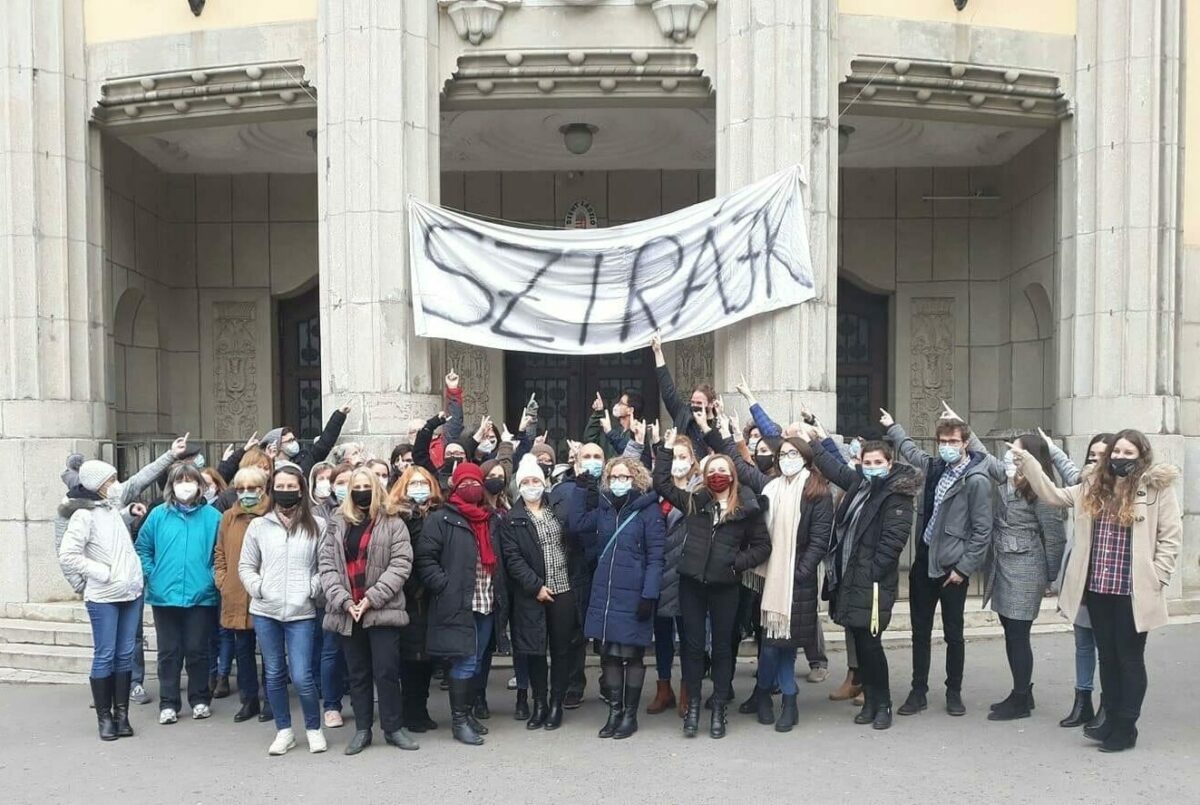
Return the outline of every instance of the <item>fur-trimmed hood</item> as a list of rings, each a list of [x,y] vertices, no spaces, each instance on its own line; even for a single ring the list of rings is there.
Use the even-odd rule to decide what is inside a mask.
[[[896,462],[891,471],[884,481],[890,492],[916,497],[923,490],[924,482],[924,474],[912,466]]]
[[[58,508],[58,515],[64,519],[69,520],[72,515],[77,511],[82,510],[90,510],[105,507],[108,505],[107,501],[99,501],[81,498],[75,498],[65,497],[60,504]]]
[[[1154,490],[1162,490],[1172,486],[1181,475],[1181,471],[1176,465],[1162,463],[1152,465],[1142,474],[1141,483]]]

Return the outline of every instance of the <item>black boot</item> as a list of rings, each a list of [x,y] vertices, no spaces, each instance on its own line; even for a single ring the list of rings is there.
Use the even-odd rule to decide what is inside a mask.
[[[355,732],[351,740],[346,747],[344,751],[344,755],[356,755],[372,744],[372,733],[370,729],[362,729]]]
[[[535,696],[532,709],[532,713],[526,723],[526,729],[533,730],[543,728],[548,714],[548,706],[546,696]]]
[[[1015,694],[1015,688],[1004,701],[991,704],[989,707],[989,711],[995,711],[1001,708],[1002,705],[1011,704],[1010,700],[1012,699]],[[1028,706],[1031,711],[1035,709],[1035,704],[1032,691],[1033,685],[1030,683],[1027,699]]]
[[[218,675],[215,679],[215,683],[212,687],[213,695],[213,699],[220,699],[228,697],[230,693],[229,675]]]
[[[759,696],[762,692],[758,686],[756,685],[747,699],[737,706],[739,714],[751,714],[759,712],[758,707]],[[706,707],[711,709],[707,703]],[[770,695],[769,690],[766,695]]]
[[[1032,714],[1029,702],[1031,695],[1029,691],[1019,691],[1013,690],[1008,698],[997,704],[987,716],[987,720],[998,721],[1005,721],[1026,718]]]
[[[692,738],[696,737],[698,730],[698,724],[700,715],[701,703],[698,692],[693,695],[689,689],[689,696],[683,722],[683,733],[685,737]]]
[[[118,736],[116,723],[113,718],[114,679],[112,675],[100,678],[89,678],[98,725],[99,737],[102,741],[116,741]]]
[[[619,740],[631,737],[638,729],[637,715],[643,686],[633,686],[627,684],[624,689],[624,708],[620,723],[613,734],[613,738]]]
[[[873,723],[877,713],[878,707],[876,703],[876,698],[874,690],[872,686],[864,683],[863,687],[864,703],[859,713],[854,716],[853,720],[855,724],[864,725]],[[910,699],[915,694],[910,694]],[[900,712],[904,713],[903,707]]]
[[[258,699],[254,698],[243,702],[239,710],[234,717],[235,723],[240,723],[249,720],[260,713],[260,705]]]
[[[773,699],[769,690],[756,688],[751,698],[754,702],[757,713],[757,722],[766,726],[775,722],[775,716],[773,706]]]
[[[927,708],[927,696],[925,692],[912,689],[905,701],[897,711],[899,715],[907,716],[919,713]]]
[[[514,720],[523,721],[528,721],[531,714],[528,699],[528,691],[518,689],[517,692],[516,702],[513,716]]]
[[[438,728],[438,724],[430,717],[427,707],[427,700],[414,696],[403,700],[403,726],[409,733],[424,733]]]
[[[1102,696],[1101,704],[1095,718],[1086,725],[1083,730],[1085,737],[1095,741],[1103,741],[1107,739],[1113,730],[1114,724],[1107,704]]]
[[[449,679],[449,695],[452,718],[452,733],[454,738],[464,744],[477,746],[483,744],[484,740],[475,729],[469,714],[473,698],[474,685],[473,680]]]
[[[778,719],[775,723],[775,731],[780,732],[790,732],[798,722],[797,694],[783,694],[780,714]]]
[[[1085,724],[1085,735],[1088,728],[1095,730],[1104,726],[1107,720],[1107,714],[1108,708],[1103,693],[1100,698],[1100,704],[1095,713],[1094,717]]]
[[[261,700],[260,711],[258,717],[258,722],[263,723],[273,721],[273,711],[268,698],[264,695]]]
[[[607,720],[604,726],[598,731],[598,737],[603,738],[611,738],[615,733],[622,720],[624,709],[623,702],[614,697],[609,703],[609,711]]]
[[[719,739],[725,737],[727,725],[727,702],[722,699],[713,699],[713,708],[710,723],[710,738]]]
[[[1093,708],[1092,695],[1091,691],[1076,690],[1073,707],[1067,717],[1058,722],[1060,727],[1069,728],[1084,726],[1096,716]]]
[[[954,716],[962,716],[966,714],[966,709],[961,697],[961,691],[948,688],[946,692],[946,710],[949,715]]]
[[[544,725],[544,729],[549,730],[557,730],[562,724],[564,710],[563,705],[563,694],[560,692],[552,692],[550,699],[548,711]]]
[[[476,694],[472,709],[472,713],[476,719],[485,720],[490,719],[490,709],[487,700],[485,691],[479,690]]]
[[[881,698],[878,702],[872,726],[874,730],[884,730],[889,729],[892,725],[893,720],[892,715],[892,703],[889,695]]]
[[[113,694],[113,717],[115,722],[118,737],[133,737],[134,733],[128,718],[129,708],[129,699],[132,680],[132,673],[128,671],[116,673],[113,678],[114,689]]]
[[[1136,746],[1138,734],[1135,724],[1132,720],[1125,717],[1110,716],[1109,721],[1110,730],[1108,735],[1099,747],[1101,752],[1110,753],[1125,751]]]

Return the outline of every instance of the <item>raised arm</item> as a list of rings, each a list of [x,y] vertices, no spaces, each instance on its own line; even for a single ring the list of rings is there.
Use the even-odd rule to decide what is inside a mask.
[[[934,460],[933,457],[920,448],[909,436],[901,425],[893,421],[887,428],[887,437],[895,446],[901,457],[909,464],[913,466],[924,474],[928,475]],[[887,419],[891,419],[890,415]]]
[[[1014,463],[1038,498],[1049,505],[1059,508],[1067,508],[1074,507],[1082,491],[1082,486],[1078,484],[1064,488],[1056,487],[1045,474],[1037,460],[1025,450],[1013,448]]]
[[[148,486],[155,482],[160,476],[164,475],[179,454],[186,448],[187,438],[190,434],[186,434],[174,442],[166,452],[136,473],[122,485],[121,505],[126,506],[134,502]]]
[[[835,459],[834,454],[827,450],[824,441],[813,440],[809,443],[813,453],[813,460],[816,467],[828,480],[847,492],[857,490],[864,478],[857,469],[845,463],[839,453]]]
[[[1050,454],[1052,464],[1057,472],[1064,486],[1073,486],[1080,482],[1082,473],[1076,465],[1064,451],[1039,427],[1038,432],[1047,446]]]
[[[438,470],[434,465],[430,456],[430,446],[433,439],[433,434],[436,429],[448,421],[438,414],[426,421],[425,425],[418,431],[414,439],[413,452],[413,463],[427,470],[436,477]]]
[[[457,375],[452,372],[446,376],[446,386],[445,393],[448,417],[445,422],[444,435],[447,442],[458,441],[461,437],[465,427],[463,400],[463,392]]]
[[[691,511],[692,494],[675,486],[670,471],[673,458],[673,452],[665,447],[660,447],[655,458],[652,474],[655,491],[675,508],[685,513]]]
[[[997,483],[1002,484],[1007,482],[1007,474],[1003,460],[992,455],[987,449],[985,445],[973,430],[967,442],[967,451],[980,454],[984,457],[983,461],[985,469],[991,479]]]
[[[761,494],[766,485],[772,480],[771,476],[764,474],[755,466],[745,461],[737,451],[733,438],[722,438],[716,430],[709,430],[704,436],[706,443],[714,453],[721,453],[731,458],[734,464],[739,483],[748,487],[757,494]]]
[[[309,452],[312,462],[306,470],[311,469],[311,465],[326,459],[339,438],[349,411],[349,405],[333,412],[326,424],[324,429],[314,442]]]

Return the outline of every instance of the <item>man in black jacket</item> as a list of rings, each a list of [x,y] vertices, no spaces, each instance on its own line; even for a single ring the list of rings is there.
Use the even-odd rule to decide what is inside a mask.
[[[265,449],[272,444],[276,444],[279,457],[299,466],[307,478],[314,464],[325,460],[337,442],[351,408],[347,405],[332,414],[322,432],[309,448],[302,447],[291,428],[281,427],[269,431],[260,442],[260,447]]]

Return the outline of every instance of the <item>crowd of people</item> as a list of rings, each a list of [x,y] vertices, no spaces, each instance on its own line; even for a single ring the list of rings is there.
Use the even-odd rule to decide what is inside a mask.
[[[1096,435],[1081,469],[1042,431],[1020,436],[997,458],[949,406],[935,425],[937,455],[927,454],[885,410],[878,430],[834,439],[810,413],[784,427],[772,420],[743,381],[738,387],[753,418],[743,425],[707,384],[679,394],[656,339],[652,344],[668,426],[660,431],[637,391],[625,391],[610,409],[598,394],[582,442],[567,441],[561,455],[539,435],[535,406],[528,408],[515,434],[485,416],[471,434],[464,428],[460,378],[445,376],[446,410],[417,422],[385,461],[339,439],[348,409],[337,410],[311,447],[283,427],[228,450],[214,468],[187,435],[124,483],[106,462],[69,457],[56,534],[65,578],[85,600],[93,631],[92,700],[102,741],[133,736],[129,703],[150,703],[144,684],[143,606],[151,606],[156,635],[160,725],[175,724],[183,707],[182,672],[192,719],[209,718],[213,700],[239,694],[235,721],[274,722],[271,756],[295,747],[288,685],[299,699],[308,749],[326,751],[325,730],[343,727],[343,699],[349,696],[355,728],[344,753],[354,755],[372,744],[376,702],[384,742],[403,750],[418,750],[418,735],[438,728],[427,707],[434,681],[448,692],[453,739],[482,745],[491,713],[486,691],[494,653],[512,651],[513,715],[530,730],[557,730],[585,695],[588,650],[600,655],[599,689],[608,709],[598,737],[625,740],[637,733],[649,648],[654,651],[658,685],[646,713],[679,712],[684,737],[696,737],[705,707],[711,738],[727,735],[730,707],[784,733],[800,723],[796,661],[803,649],[813,682],[825,679],[821,609],[845,631],[849,673],[830,698],[861,703],[853,722],[886,731],[894,722],[885,634],[900,590],[900,560],[911,537],[916,545],[907,585],[912,624],[912,681],[897,715],[912,716],[928,708],[931,633],[939,606],[946,653],[945,711],[962,717],[965,662],[964,613],[969,580],[983,577],[986,600],[1002,622],[1012,690],[986,714],[994,722],[1028,717],[1034,707],[1031,627],[1050,588],[1076,631],[1076,697],[1062,727],[1079,727],[1107,753],[1133,748],[1146,684],[1146,633],[1168,621],[1165,595],[1182,539],[1174,467],[1155,463],[1148,439],[1135,429]],[[733,674],[740,645],[751,635],[757,644],[755,686],[736,706]],[[1097,653],[1103,694],[1095,711],[1092,696]],[[681,669],[677,696],[673,680],[677,644]],[[1062,511],[1075,510],[1070,535]]]

